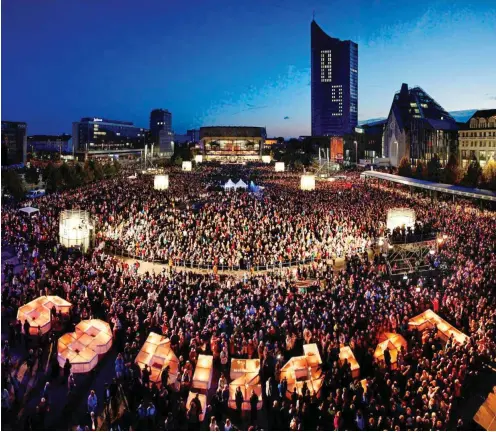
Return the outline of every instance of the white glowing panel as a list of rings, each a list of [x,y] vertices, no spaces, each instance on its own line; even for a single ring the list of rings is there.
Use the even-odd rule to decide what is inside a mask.
[[[195,162],[198,163],[202,163],[203,161],[203,155],[196,155],[195,158]]]
[[[284,172],[285,170],[285,166],[284,162],[276,162],[275,165],[275,171],[278,172]]]
[[[60,244],[66,247],[81,247],[84,252],[89,248],[90,238],[90,232],[91,228],[89,212],[82,210],[67,210],[60,213],[59,222],[59,240]]]
[[[185,171],[191,171],[192,169],[192,165],[191,161],[183,161],[182,164],[182,170]]]
[[[164,190],[168,189],[169,185],[169,179],[168,175],[155,175],[154,180],[154,189],[157,190]]]
[[[332,59],[331,50],[322,50],[321,53],[321,82],[332,82]]]
[[[266,164],[269,164],[271,161],[271,157],[268,155],[263,155],[262,158],[262,162]]]
[[[396,228],[405,226],[406,227],[413,227],[416,219],[415,212],[413,209],[405,208],[394,208],[387,211],[387,228],[392,232]]]
[[[301,190],[314,190],[315,188],[315,176],[306,174],[301,176],[301,180],[300,185]]]
[[[343,112],[343,92],[342,85],[332,85],[331,90],[331,101],[337,104],[338,111],[331,114],[334,116],[341,116]]]

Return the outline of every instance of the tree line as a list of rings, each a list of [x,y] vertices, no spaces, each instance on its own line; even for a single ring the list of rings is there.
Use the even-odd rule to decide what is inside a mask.
[[[496,161],[490,159],[482,169],[479,162],[475,156],[471,159],[466,168],[462,168],[459,164],[456,156],[453,154],[449,156],[446,166],[442,168],[439,158],[436,154],[425,165],[422,161],[418,161],[416,165],[412,165],[408,157],[402,158],[398,167],[398,174],[402,176],[413,178],[474,188],[478,187],[492,190],[496,190]]]

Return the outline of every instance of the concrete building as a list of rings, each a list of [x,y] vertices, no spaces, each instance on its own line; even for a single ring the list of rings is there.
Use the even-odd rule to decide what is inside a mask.
[[[150,114],[150,133],[155,147],[154,152],[158,152],[167,155],[173,152],[174,140],[174,133],[172,129],[172,113],[165,109],[154,109]]]
[[[71,139],[71,135],[65,134],[59,135],[33,135],[27,137],[27,147],[29,152],[51,152],[68,153],[72,151]]]
[[[420,160],[426,164],[435,154],[439,158],[441,165],[445,165],[450,154],[457,154],[458,127],[454,118],[420,87],[408,88],[408,84],[402,84],[401,90],[395,94],[388,117],[384,132],[383,157],[389,158],[391,165],[397,167],[403,157],[409,158],[413,166]]]
[[[27,124],[24,122],[2,121],[1,124],[1,165],[5,166],[17,164],[25,164],[27,155]]]
[[[466,167],[471,160],[475,157],[479,162],[482,167],[491,159],[496,160],[496,109],[489,109],[476,111],[468,121],[462,125],[458,134],[459,144],[459,160],[462,166]]]
[[[328,36],[317,24],[314,19],[311,24],[311,136],[342,136],[352,133],[357,124],[358,102],[358,45],[350,40],[344,41]]]

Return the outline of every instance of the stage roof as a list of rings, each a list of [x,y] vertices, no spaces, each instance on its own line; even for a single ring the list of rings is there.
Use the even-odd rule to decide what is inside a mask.
[[[496,202],[496,193],[488,190],[474,188],[470,188],[447,184],[437,183],[429,181],[405,177],[377,171],[366,171],[362,173],[362,175],[369,178],[375,178],[390,181],[396,183],[420,188],[428,190],[434,190],[439,192],[471,198],[482,199]]]

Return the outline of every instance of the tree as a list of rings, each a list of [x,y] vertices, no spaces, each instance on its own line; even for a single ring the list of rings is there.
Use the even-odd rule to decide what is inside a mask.
[[[424,179],[424,172],[426,169],[424,164],[419,160],[415,168],[415,173],[414,171],[413,176],[417,179]]]
[[[182,158],[182,157],[178,155],[174,159],[174,164],[177,166],[182,166],[183,159]]]
[[[3,170],[1,174],[1,180],[2,186],[5,190],[7,192],[12,195],[16,199],[20,199],[24,197],[25,193],[24,185],[20,176],[16,171],[12,170]]]
[[[448,161],[444,170],[443,177],[443,182],[450,184],[458,184],[461,178],[461,174],[457,158],[455,154],[450,154]]]
[[[409,158],[405,156],[405,157],[402,158],[398,167],[398,175],[408,177],[412,177],[412,171],[411,164]]]
[[[301,171],[303,167],[303,162],[302,164],[301,160],[298,159],[294,161],[294,164],[293,164],[296,171]]]
[[[63,185],[63,179],[59,168],[54,165],[53,163],[49,163],[45,169],[43,173],[43,178],[46,184],[46,189],[51,192],[59,190]]]
[[[490,159],[486,164],[484,168],[482,174],[483,182],[483,187],[492,190],[496,190],[496,162],[494,159]]]
[[[434,154],[431,159],[427,164],[427,180],[435,182],[439,182],[441,178],[441,166],[438,155]]]
[[[35,166],[31,166],[26,170],[25,175],[25,179],[27,183],[34,184],[38,184],[39,180],[39,175],[38,170]]]
[[[462,185],[469,187],[476,187],[479,183],[482,174],[482,170],[478,161],[475,155],[473,155],[465,173],[462,181]]]

